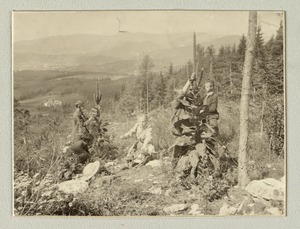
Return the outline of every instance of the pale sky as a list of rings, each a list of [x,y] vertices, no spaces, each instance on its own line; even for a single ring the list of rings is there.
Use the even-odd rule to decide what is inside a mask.
[[[120,30],[125,30],[129,32],[140,32],[160,34],[172,33],[197,32],[203,32],[216,35],[236,35],[247,34],[248,24],[248,12],[244,11],[75,11],[46,11],[42,12],[39,11],[35,12],[14,12],[13,19],[14,42],[25,40],[30,40],[52,36],[60,35],[81,34],[91,34],[108,35],[117,34],[119,27],[118,17],[121,22],[121,26]],[[268,40],[276,32],[283,17],[282,11],[260,11],[258,14],[258,24],[261,25],[265,40]]]

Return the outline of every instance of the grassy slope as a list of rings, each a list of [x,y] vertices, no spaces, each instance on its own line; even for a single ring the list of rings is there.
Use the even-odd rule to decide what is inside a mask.
[[[175,204],[187,204],[188,208],[186,210],[173,214],[176,215],[188,215],[192,204],[198,204],[202,213],[206,215],[216,215],[224,202],[229,201],[236,203],[243,201],[246,195],[244,191],[233,187],[229,189],[228,194],[219,199],[209,202],[204,200],[202,187],[192,185],[191,189],[187,189],[182,186],[176,181],[174,172],[171,168],[169,161],[170,152],[164,154],[164,155],[162,167],[152,168],[147,166],[123,171],[117,173],[111,177],[102,177],[98,174],[92,182],[89,191],[81,196],[83,201],[89,201],[89,200],[101,202],[105,198],[107,202],[111,204],[110,210],[105,210],[100,214],[107,215],[166,215],[162,208]],[[249,159],[248,170],[250,179],[261,179],[266,177],[270,177],[278,179],[283,176],[283,159],[266,154],[264,142],[257,138],[254,124],[254,130],[252,127],[249,142]],[[239,119],[238,104],[233,102],[223,101],[221,99],[219,109],[221,114],[220,119],[220,130],[223,138],[228,140],[228,147],[233,157],[238,155],[238,135]],[[170,132],[170,119],[172,112],[169,108],[164,110],[153,111],[150,117],[150,121],[153,127],[154,142],[157,149],[162,151],[172,143],[174,139]],[[124,156],[128,147],[134,140],[125,141],[118,138],[131,128],[136,120],[129,120],[131,121],[121,123],[115,122],[109,128],[114,137],[115,141],[124,151]],[[155,194],[149,192],[150,189],[159,191]],[[258,117],[252,113],[251,120]]]
[[[164,215],[163,208],[172,204],[185,203],[190,205],[197,202],[205,214],[216,214],[222,203],[223,199],[207,204],[201,196],[201,187],[194,187],[190,190],[186,190],[176,182],[168,161],[166,161],[161,168],[152,169],[148,167],[143,167],[124,171],[117,173],[115,178],[109,183],[102,182],[104,178],[98,175],[92,183],[91,188],[80,197],[83,202],[90,203],[94,202],[99,204],[107,198],[111,206],[111,211],[101,214],[114,215]],[[251,105],[250,124],[249,151],[248,159],[249,163],[248,167],[250,179],[260,179],[266,177],[280,178],[283,174],[283,159],[266,153],[268,145],[265,138],[260,139],[258,134],[259,126],[259,108]],[[238,152],[239,120],[239,103],[237,102],[221,99],[219,103],[220,118],[219,122],[221,135],[222,139],[226,142],[232,156],[237,156]],[[163,156],[170,156],[171,152],[164,151],[172,144],[174,138],[170,132],[170,121],[173,111],[169,109],[163,110],[156,110],[151,113],[150,122],[153,128],[153,141],[157,150],[166,152]],[[112,122],[108,129],[114,144],[118,146],[124,157],[128,149],[134,141],[134,139],[122,140],[119,137],[129,130],[135,123],[134,119],[123,122],[112,120],[110,114],[103,114],[104,118]],[[22,103],[34,109],[40,102],[48,97],[48,95],[43,96],[37,96]],[[151,187],[161,189],[161,194],[152,194],[147,192]],[[66,128],[60,133],[63,139],[69,134],[70,128]],[[27,82],[29,87],[40,85],[42,81]],[[62,125],[67,127],[71,127],[71,119],[65,119]],[[70,94],[66,94],[65,97],[71,100],[78,95]],[[171,190],[167,197],[165,194],[167,190]],[[179,214],[187,215],[188,210]],[[90,87],[87,82],[83,87]],[[63,87],[56,87],[57,90]]]

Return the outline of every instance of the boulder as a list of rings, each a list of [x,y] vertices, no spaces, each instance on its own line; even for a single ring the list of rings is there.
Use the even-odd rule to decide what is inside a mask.
[[[72,194],[76,195],[77,194],[82,193],[88,189],[88,183],[86,181],[80,180],[71,180],[63,182],[59,184],[58,185],[58,190],[68,194]]]
[[[182,156],[178,161],[176,168],[176,172],[180,173],[180,174],[184,171],[188,169],[190,167],[189,158],[188,156]]]
[[[109,175],[111,176],[105,176],[97,178],[91,183],[91,187],[94,188],[98,188],[98,187],[110,185],[112,181],[117,177],[113,175]]]
[[[143,180],[145,179],[137,179],[132,182],[137,183],[144,181]]]
[[[228,215],[232,215],[236,214],[238,210],[238,206],[237,205],[233,206],[230,206],[226,203],[224,203],[220,209],[219,211],[219,215],[224,215],[224,216]]]
[[[234,205],[228,205],[228,203],[224,203],[219,212],[220,215],[261,215],[266,214],[267,205],[264,203],[268,203],[270,201],[265,201],[262,199],[256,199],[256,202],[249,194],[248,196],[244,198],[244,200]]]
[[[190,215],[195,215],[193,216],[199,215],[197,216],[201,215],[205,215],[200,211],[199,206],[198,204],[194,204],[191,206],[191,210],[187,213]]]
[[[167,207],[163,208],[164,212],[169,213],[167,214],[175,213],[177,212],[186,210],[188,207],[188,205],[186,204],[174,204],[174,205]]]
[[[164,195],[166,196],[170,196],[170,194],[172,191],[172,189],[169,189],[165,191]]]
[[[104,167],[108,168],[116,165],[116,162],[110,161],[112,162],[109,162],[105,163]]]
[[[272,215],[279,216],[279,215],[283,215],[283,214],[279,209],[275,207],[273,207],[266,209],[266,212]]]
[[[278,200],[283,201],[284,199],[284,183],[275,179],[271,178],[267,178],[267,179],[260,180],[256,180],[252,181],[247,185],[245,190],[250,194],[255,197],[262,198],[269,200]]]
[[[154,186],[147,191],[148,192],[152,194],[159,195],[163,194],[162,193],[162,191],[161,187],[154,187]]]
[[[153,160],[149,162],[145,165],[147,166],[151,166],[153,168],[157,167],[161,167],[161,161],[159,160]]]

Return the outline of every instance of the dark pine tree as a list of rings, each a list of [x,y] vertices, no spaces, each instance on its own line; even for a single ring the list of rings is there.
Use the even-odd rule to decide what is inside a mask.
[[[241,39],[240,40],[237,51],[238,55],[242,62],[243,61],[244,61],[245,56],[246,46],[247,41],[245,35],[243,34]]]

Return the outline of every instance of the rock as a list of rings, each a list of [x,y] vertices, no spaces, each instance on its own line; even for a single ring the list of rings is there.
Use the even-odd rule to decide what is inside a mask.
[[[182,156],[179,160],[176,167],[176,173],[177,171],[180,175],[183,171],[187,170],[190,166],[189,157],[187,156]]]
[[[138,183],[143,181],[143,179],[137,179],[133,181],[134,183]]]
[[[248,215],[253,213],[254,212],[253,209],[254,203],[249,200],[250,199],[245,198],[239,205],[237,209],[236,214]]]
[[[150,194],[161,195],[162,194],[162,190],[161,187],[157,187],[157,188],[153,186],[153,187],[148,190],[147,192],[152,193]]]
[[[33,177],[33,179],[37,179],[40,175],[40,173],[36,173]]]
[[[116,165],[116,162],[110,161],[112,162],[109,162],[105,163],[104,167],[108,168]]]
[[[43,197],[49,197],[55,192],[53,190],[49,190],[44,192],[40,195]]]
[[[169,214],[174,213],[181,211],[183,211],[187,209],[188,207],[188,205],[186,204],[174,204],[174,205],[167,207],[163,208],[164,211]]]
[[[159,160],[153,160],[149,162],[145,165],[147,166],[151,166],[153,168],[157,167],[161,167],[161,161]]]
[[[284,186],[283,182],[277,180],[272,178],[268,178],[266,179],[260,180],[256,180],[252,181],[247,185],[245,190],[251,195],[259,198],[263,198],[269,200],[278,200],[283,201],[284,199]]]
[[[219,215],[232,215],[236,214],[236,213],[238,210],[237,206],[230,206],[226,203],[224,203],[220,209],[219,211]]]
[[[110,176],[105,176],[97,178],[91,183],[91,187],[96,188],[100,187],[104,185],[108,185],[111,184],[112,180],[116,178],[116,177],[112,175]]]
[[[193,216],[198,215],[204,215],[199,209],[199,205],[198,204],[194,204],[191,206],[191,210],[187,213],[190,215],[195,215]]]
[[[266,205],[265,204],[261,202],[256,202],[258,203],[255,203],[253,208],[256,215],[257,214],[263,214],[264,210],[266,209]]]
[[[280,178],[280,181],[284,183],[285,181],[285,176],[284,176]]]
[[[252,161],[248,161],[249,166],[250,165],[254,165],[255,163],[255,161],[251,160]]]
[[[170,194],[172,191],[173,190],[170,189],[166,190],[164,195],[166,196],[170,196]]]
[[[135,159],[134,159],[132,163],[133,165],[131,166],[135,166],[138,165],[142,163],[142,159],[137,158]]]
[[[272,215],[276,215],[276,216],[284,214],[279,210],[279,209],[275,207],[271,207],[271,208],[266,209],[266,212],[271,214]]]
[[[127,163],[123,163],[121,164],[117,164],[113,169],[116,171],[114,172],[119,172],[123,170],[129,169],[129,167]]]
[[[191,207],[191,209],[189,213],[187,214],[191,214],[191,213],[196,211],[199,210],[199,205],[197,204],[193,204]]]
[[[88,189],[88,183],[86,181],[80,180],[69,180],[71,181],[66,181],[59,184],[58,185],[58,190],[62,191],[68,194],[72,194],[76,195],[77,194],[82,193]]]
[[[243,201],[240,202],[233,206],[230,206],[226,203],[224,203],[219,212],[220,215],[262,215],[266,213],[265,208],[266,210],[267,205],[264,203],[262,202],[269,202],[262,199],[261,199],[258,201],[254,199],[249,195],[250,196],[245,197]]]
[[[166,162],[170,162],[171,164],[172,158],[167,156],[165,157],[162,158],[162,159],[166,164]]]
[[[67,153],[68,149],[69,151],[69,146],[65,146],[62,151],[64,154]]]

